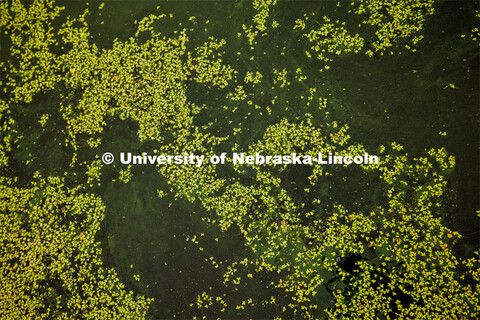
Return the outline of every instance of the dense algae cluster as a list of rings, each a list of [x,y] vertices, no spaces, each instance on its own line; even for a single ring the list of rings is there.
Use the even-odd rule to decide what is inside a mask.
[[[437,3],[431,0],[327,2],[317,3],[262,0],[214,3],[231,11],[232,25],[198,17],[184,13],[178,18],[168,11],[168,4],[150,5],[133,24],[132,34],[114,39],[98,36],[113,4],[59,4],[46,0],[27,3],[13,1],[0,4],[2,43],[1,77],[0,214],[0,318],[5,319],[126,319],[191,318],[478,319],[479,244],[466,241],[451,219],[460,195],[455,183],[456,155],[436,143],[420,151],[386,140],[382,145],[354,137],[363,131],[350,122],[357,120],[347,102],[348,91],[334,75],[346,64],[380,64],[391,56],[418,56],[427,22],[435,19]],[[159,166],[147,172],[117,162],[108,166],[100,161],[101,153],[127,150],[148,151],[165,155],[198,154],[207,158],[223,152],[267,155],[298,154],[312,157],[330,153],[345,157],[378,154],[380,162],[356,166],[294,165],[185,165]],[[196,226],[173,235],[169,241],[151,227],[142,248],[119,245],[122,220],[148,225],[155,215],[164,219],[192,220]],[[457,55],[478,57],[478,28],[470,28],[468,34],[454,34],[466,49]],[[184,271],[184,266],[168,264],[187,251],[194,271]],[[176,274],[172,292],[167,292],[166,269]],[[427,84],[445,90],[456,90],[455,83]],[[469,211],[468,215],[478,227],[477,213]],[[182,282],[193,274],[206,279]],[[478,11],[470,14],[478,26]],[[135,227],[123,222],[133,234]],[[153,191],[157,199],[146,197]],[[148,217],[140,214],[150,208]],[[142,257],[128,261],[123,257]]]

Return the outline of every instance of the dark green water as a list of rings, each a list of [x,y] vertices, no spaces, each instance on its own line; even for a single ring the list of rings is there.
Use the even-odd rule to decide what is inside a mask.
[[[469,255],[478,244],[479,227],[475,212],[479,207],[479,158],[478,154],[479,62],[478,46],[460,37],[478,24],[472,13],[479,3],[472,1],[446,1],[438,3],[435,15],[428,19],[417,51],[373,58],[360,55],[342,56],[330,64],[331,70],[319,73],[320,63],[306,58],[292,30],[295,18],[306,12],[320,12],[349,21],[345,12],[336,12],[335,2],[283,1],[271,15],[279,24],[278,32],[270,32],[253,51],[237,37],[243,23],[248,24],[254,11],[248,1],[110,1],[96,18],[98,3],[91,2],[91,28],[94,40],[100,47],[109,48],[113,39],[127,40],[134,32],[134,21],[156,11],[158,5],[163,13],[172,13],[174,18],[162,25],[162,33],[169,35],[191,16],[196,16],[200,26],[209,19],[206,32],[200,29],[193,34],[190,41],[192,46],[200,43],[210,36],[226,39],[225,61],[242,74],[249,70],[258,70],[267,75],[262,84],[249,91],[257,104],[268,106],[273,97],[269,70],[286,68],[292,75],[299,66],[307,76],[306,86],[319,88],[318,95],[328,98],[332,106],[333,117],[349,125],[353,142],[361,143],[374,153],[378,146],[395,141],[403,145],[409,154],[417,154],[426,149],[443,147],[458,160],[451,184],[457,191],[457,197],[450,205],[447,224],[464,236],[465,244],[458,247],[458,255]],[[199,204],[176,199],[169,193],[163,198],[158,198],[157,189],[169,191],[165,182],[151,167],[134,167],[132,180],[126,184],[112,181],[113,173],[106,169],[102,177],[102,186],[94,190],[102,196],[107,208],[106,215],[99,238],[103,245],[106,265],[116,269],[122,281],[131,289],[155,298],[150,317],[158,318],[190,318],[196,314],[190,304],[195,303],[198,294],[211,287],[223,291],[221,274],[207,260],[210,256],[226,261],[248,255],[238,230],[221,231],[201,220],[205,213]],[[245,147],[262,136],[266,127],[284,116],[292,118],[310,111],[298,98],[305,93],[305,87],[297,83],[276,94],[279,101],[272,109],[288,105],[289,111],[278,109],[274,117],[266,118],[255,113],[248,115],[252,108],[245,103],[230,103],[229,108],[239,107],[234,115],[219,108],[227,102],[221,92],[207,90],[200,85],[190,87],[188,93],[190,101],[218,108],[201,115],[198,121],[215,121],[214,129],[220,134],[227,134],[230,129],[224,122],[225,117],[243,126],[243,132],[236,142]],[[104,151],[151,150],[156,146],[141,143],[135,138],[136,128],[121,122],[109,128],[98,154]],[[34,149],[45,162],[32,165],[32,172],[39,167],[47,173],[62,172],[62,168],[52,163],[65,163],[62,148],[48,136],[25,129],[26,142],[41,139],[42,148]],[[268,290],[253,282],[245,284],[243,291],[236,294],[240,302],[245,297],[269,297]],[[239,317],[270,318],[276,310],[266,308],[257,310],[249,309],[224,316]],[[65,2],[68,13],[80,13],[86,5],[80,2]],[[187,237],[201,234],[199,245],[186,241]],[[19,115],[28,120],[31,112],[43,113],[39,110],[25,110]],[[134,274],[140,274],[140,281],[134,280]],[[27,156],[19,151],[18,160]],[[44,144],[50,144],[47,153]]]
[[[179,22],[193,14],[201,21],[210,20],[208,33],[227,40],[226,59],[238,70],[266,70],[272,68],[294,70],[299,67],[306,71],[310,85],[321,82],[323,94],[335,105],[334,115],[350,126],[352,139],[374,150],[378,145],[396,141],[404,145],[409,152],[415,154],[429,148],[446,146],[448,151],[457,157],[456,173],[452,179],[459,195],[452,207],[449,224],[464,235],[467,243],[476,244],[479,236],[475,211],[478,207],[478,117],[479,87],[478,48],[465,44],[459,35],[468,31],[474,20],[465,18],[475,5],[469,2],[447,2],[438,6],[436,15],[426,23],[425,36],[417,52],[372,59],[365,57],[342,57],[332,63],[331,72],[320,74],[315,62],[304,58],[291,31],[292,17],[311,10],[331,10],[332,5],[307,2],[283,2],[273,16],[282,26],[279,33],[267,36],[264,47],[256,47],[256,58],[253,63],[247,59],[249,49],[236,38],[242,23],[247,23],[251,13],[246,2],[169,1],[160,4],[164,12],[172,12]],[[197,294],[209,286],[219,286],[220,277],[204,259],[212,255],[221,259],[234,252],[241,256],[241,241],[233,235],[221,235],[200,221],[199,214],[191,214],[202,210],[177,200],[172,207],[167,207],[170,199],[160,200],[155,197],[155,191],[162,183],[150,174],[135,172],[135,177],[127,186],[110,184],[104,194],[108,210],[105,226],[111,263],[132,286],[138,286],[131,281],[133,272],[140,272],[143,285],[148,285],[147,292],[156,298],[156,310],[161,317],[191,317],[188,304],[194,302]],[[126,21],[146,15],[152,7],[148,2],[134,5],[126,2],[106,6],[104,15],[112,18],[108,25],[124,25],[124,29],[112,34],[120,38],[128,36],[127,30],[133,26]],[[244,122],[245,130],[239,143],[246,145],[259,138],[269,123],[259,116]],[[183,239],[197,232],[206,234],[203,253],[188,246]],[[215,105],[215,92],[201,95],[202,88],[191,88],[190,98],[199,103]],[[284,92],[280,99],[291,102],[292,113],[305,111],[294,99],[304,92],[298,87],[298,92]],[[245,313],[228,315],[254,317],[271,316],[268,310],[251,310]],[[206,119],[222,119],[223,114],[205,114]],[[246,111],[240,112],[235,122],[243,122]],[[287,47],[285,56],[279,55],[281,45]],[[257,94],[270,86],[268,82],[257,90]],[[211,240],[217,236],[222,236],[220,243]],[[266,99],[259,96],[259,103],[268,103]],[[258,291],[263,289],[248,287],[248,291]],[[439,135],[439,131],[447,131],[446,137]],[[449,83],[455,83],[455,89],[447,87]],[[219,122],[220,133],[225,122]],[[249,108],[240,104],[240,110]],[[109,33],[115,28],[107,26]]]

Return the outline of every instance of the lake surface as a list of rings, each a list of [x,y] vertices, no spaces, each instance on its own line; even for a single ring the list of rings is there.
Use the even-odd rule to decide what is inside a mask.
[[[447,225],[463,234],[464,244],[457,246],[458,256],[469,256],[478,245],[479,226],[475,211],[479,209],[479,46],[468,42],[460,36],[468,33],[478,22],[472,13],[479,3],[472,1],[442,1],[437,4],[435,14],[428,19],[422,32],[424,39],[417,45],[417,51],[371,58],[364,55],[338,56],[330,65],[330,71],[320,72],[321,63],[305,56],[303,47],[293,35],[294,19],[308,12],[340,17],[348,23],[356,23],[356,18],[338,11],[335,1],[281,1],[271,15],[280,25],[276,32],[270,31],[253,51],[236,35],[242,31],[242,24],[249,24],[254,11],[248,1],[108,1],[98,17],[98,2],[89,2],[92,14],[89,22],[94,40],[100,48],[110,48],[114,39],[126,40],[134,34],[134,21],[159,11],[174,16],[162,25],[162,34],[169,35],[193,15],[202,26],[190,38],[190,45],[200,44],[209,36],[226,40],[224,60],[238,71],[284,69],[293,72],[300,67],[307,77],[305,86],[316,86],[332,107],[332,117],[350,126],[351,142],[363,144],[373,154],[379,145],[395,141],[403,145],[409,154],[414,155],[431,148],[445,147],[457,160],[454,174],[450,178],[451,186],[457,189],[457,196],[448,205]],[[249,256],[240,231],[234,228],[224,232],[202,220],[205,212],[200,203],[177,199],[170,193],[160,199],[156,190],[169,190],[167,183],[150,165],[133,167],[131,182],[112,181],[113,173],[107,170],[102,177],[103,185],[95,190],[103,199],[107,208],[99,239],[103,245],[105,265],[115,268],[123,282],[133,291],[156,298],[150,316],[154,318],[193,318],[196,310],[189,305],[196,303],[197,295],[210,288],[222,290],[222,274],[207,260],[212,256],[222,262]],[[265,128],[284,116],[292,118],[309,111],[299,98],[304,92],[303,85],[292,85],[288,91],[280,91],[278,99],[289,104],[289,110],[278,110],[278,118],[264,118],[255,114],[245,119],[250,109],[245,103],[230,102],[229,108],[238,107],[238,112],[228,114],[229,120],[242,125],[243,133],[233,142],[245,147],[262,136]],[[122,151],[149,151],[154,145],[137,142],[135,125],[118,122],[106,130],[102,149],[115,153]],[[228,127],[222,107],[221,91],[207,91],[200,85],[188,87],[188,100],[211,106],[209,113],[202,113],[199,119],[214,122],[214,129],[221,135]],[[269,318],[276,312],[273,308],[265,307],[224,315],[229,318]],[[253,282],[244,284],[243,291],[236,293],[238,301],[251,296],[264,297],[270,295],[269,290]],[[48,163],[63,163],[68,166],[59,149],[52,145],[47,151],[37,150],[46,157],[46,172],[57,170],[55,166],[48,167]],[[272,98],[259,92],[269,92],[269,80],[255,88],[255,102],[267,106]],[[85,4],[81,2],[59,2],[65,5],[68,13],[77,14],[83,11]],[[198,235],[199,244],[186,240]],[[34,141],[37,134],[25,131]],[[43,146],[48,145],[50,139],[44,139]],[[140,275],[140,281],[134,279],[135,273]],[[23,116],[28,119],[28,110]],[[247,59],[253,54],[255,59]]]

